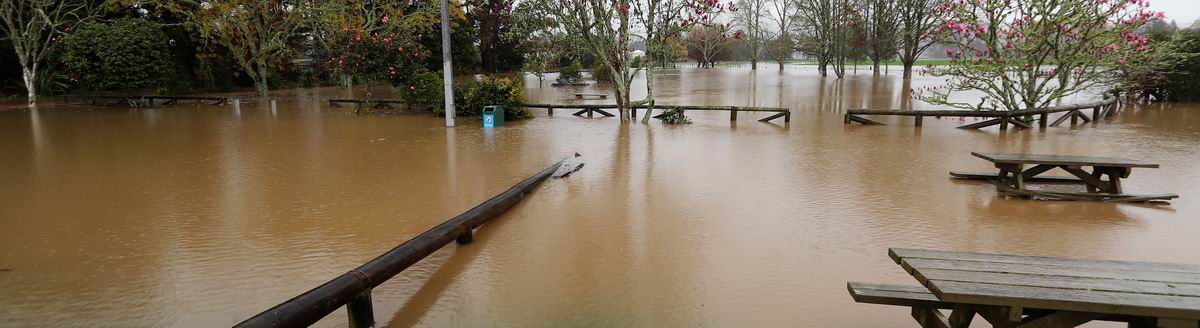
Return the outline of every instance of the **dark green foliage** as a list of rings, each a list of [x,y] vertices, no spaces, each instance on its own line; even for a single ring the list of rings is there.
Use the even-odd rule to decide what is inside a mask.
[[[667,110],[659,117],[663,124],[673,125],[686,124],[690,124],[693,122],[687,117],[686,117],[683,110],[675,109]]]
[[[612,73],[609,68],[608,68],[600,62],[598,61],[594,63],[592,71],[592,77],[598,82],[604,82],[609,83],[614,82],[614,77]]]
[[[505,78],[495,78],[484,76],[477,82],[460,83],[455,86],[455,98],[456,116],[480,116],[484,106],[497,105],[504,107],[505,112],[505,118],[509,120],[518,120],[532,118],[532,114],[524,108],[524,87],[520,82]],[[444,110],[440,104],[434,108],[434,112],[440,115]],[[437,82],[440,86],[440,78]]]
[[[438,72],[421,72],[412,75],[403,85],[398,85],[401,89],[401,95],[411,108],[428,108],[435,112],[442,112],[444,104],[444,95],[442,74]]]
[[[1179,30],[1173,48],[1170,52],[1177,57],[1177,62],[1167,70],[1164,89],[1168,101],[1195,101],[1200,100],[1200,93],[1195,91],[1200,89],[1200,30],[1194,29]]]
[[[581,70],[582,72],[582,66],[577,58],[569,61],[569,63],[561,66],[559,70],[560,78],[571,78],[577,80],[582,78]]]
[[[63,58],[69,75],[82,89],[93,91],[136,89],[164,90],[175,77],[175,64],[170,48],[170,40],[158,25],[141,19],[126,18],[109,23],[86,23],[65,37]]]

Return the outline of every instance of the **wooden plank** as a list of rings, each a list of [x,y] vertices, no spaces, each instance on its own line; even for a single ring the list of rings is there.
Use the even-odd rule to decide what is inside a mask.
[[[997,173],[975,172],[966,172],[952,171],[949,173],[953,178],[975,180],[994,180],[999,178]],[[1083,181],[1073,177],[1051,176],[1034,176],[1026,178],[1026,182],[1045,183],[1083,183]]]
[[[1089,192],[1091,192],[1095,189],[1099,189],[1102,191],[1112,193],[1118,193],[1109,189],[1097,174],[1090,174],[1077,167],[1064,166],[1062,169],[1079,178],[1089,185]]]
[[[855,115],[849,114],[845,114],[847,119],[850,121],[855,122],[862,124],[869,125],[886,125],[886,124]]]
[[[1062,166],[1096,166],[1129,167],[1158,168],[1158,164],[1135,160],[1105,157],[1087,156],[1063,155],[1023,154],[999,153],[971,152],[972,155],[989,161],[994,163],[1017,164],[1044,164]]]
[[[1015,118],[1007,118],[1007,120],[1012,124],[1019,127],[1026,129],[1030,129],[1033,127],[1027,123],[1026,123]]]
[[[784,112],[783,113],[779,113],[759,120],[761,122],[768,122],[777,118],[782,117],[786,115],[788,115],[788,113]]]
[[[1131,269],[1091,268],[1072,266],[1063,266],[1039,264],[987,262],[957,260],[906,258],[899,264],[909,272],[932,269],[1020,274],[1043,275],[1070,277],[1110,279],[1121,279],[1135,281],[1194,284],[1200,284],[1200,273],[1188,272],[1190,273],[1154,271],[1147,269]]]
[[[1071,118],[1074,116],[1073,113],[1067,113],[1069,114],[1062,115],[1050,125],[1052,127],[1056,127],[1060,125],[1066,121],[1066,120]]]
[[[1105,317],[1105,314],[1099,313],[1068,311],[1053,311],[1040,316],[1032,316],[1027,318],[1020,323],[1019,327],[1024,328],[1047,328],[1076,327],[1085,323]]]
[[[901,306],[940,308],[947,309],[952,308],[952,305],[940,302],[935,296],[924,287],[920,286],[913,286],[848,282],[847,288],[853,299],[859,303],[864,303]]]
[[[970,261],[1039,265],[1066,266],[1085,268],[1131,270],[1189,273],[1200,273],[1200,264],[1169,263],[1159,262],[1107,260],[1093,260],[1038,256],[966,252],[903,248],[889,248],[889,255],[897,264],[902,258],[925,259],[938,259]]]
[[[935,295],[945,302],[1046,309],[1053,310],[1119,314],[1137,316],[1183,318],[1181,319],[1200,319],[1200,298],[1192,297],[1155,295],[1090,291],[1081,291],[1052,288],[1030,287],[947,281],[927,281],[926,284]]]
[[[1005,285],[1085,290],[1180,296],[1200,297],[1200,284],[1170,283],[1103,278],[1053,276],[1016,273],[1006,273],[933,269],[924,269],[919,272],[921,279],[966,282],[985,282],[1000,285]]]
[[[1001,124],[1003,119],[999,118],[996,119],[992,119],[980,122],[969,124],[957,127],[961,129],[977,129],[994,125]]]
[[[848,114],[859,115],[872,115],[895,116],[909,116],[962,117],[1008,117],[1011,113],[1003,111],[986,111],[964,110],[882,110],[860,109],[852,109],[847,111]]]

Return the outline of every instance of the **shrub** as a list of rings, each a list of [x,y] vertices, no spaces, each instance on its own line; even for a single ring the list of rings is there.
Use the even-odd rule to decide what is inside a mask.
[[[672,125],[678,125],[691,124],[692,122],[689,118],[685,116],[684,111],[679,109],[669,109],[664,112],[660,118],[663,124]]]
[[[609,69],[599,61],[594,63],[592,71],[592,77],[598,82],[615,82],[614,77]]]
[[[559,70],[560,78],[572,78],[578,80],[582,78],[582,66],[578,59],[572,59],[569,64],[561,66]]]
[[[1176,59],[1173,66],[1168,68],[1163,89],[1166,94],[1166,98],[1171,101],[1191,101],[1200,100],[1200,95],[1194,91],[1200,89],[1200,79],[1196,78],[1200,75],[1200,30],[1191,29],[1177,31],[1176,40],[1170,51]]]
[[[420,72],[412,75],[404,84],[400,85],[402,99],[412,108],[417,108],[426,107],[435,112],[441,112],[444,100],[443,80],[440,73],[432,72]]]
[[[643,66],[643,56],[637,56],[636,58],[635,56],[631,62],[631,67],[635,68],[639,68]]]
[[[503,106],[505,112],[505,118],[509,120],[518,120],[532,118],[532,114],[524,108],[524,87],[520,82],[504,78],[494,78],[484,76],[480,81],[457,84],[455,88],[455,98],[456,116],[480,116],[484,106],[495,105]],[[434,112],[440,115],[444,110],[440,104],[434,107]]]
[[[152,89],[165,89],[169,82],[175,78],[175,64],[172,59],[170,47],[171,41],[158,25],[141,19],[126,18],[109,23],[86,23],[64,38],[64,50],[63,59],[72,78],[80,87],[91,90]]]
[[[339,48],[335,49],[336,57],[331,59],[331,64],[335,72],[351,76],[367,82],[368,92],[370,94],[371,83],[378,81],[387,81],[394,85],[403,85],[414,73],[423,71],[423,61],[430,56],[430,52],[415,41],[411,35],[400,33],[373,33],[369,34],[358,32],[338,36],[336,43],[340,43]]]

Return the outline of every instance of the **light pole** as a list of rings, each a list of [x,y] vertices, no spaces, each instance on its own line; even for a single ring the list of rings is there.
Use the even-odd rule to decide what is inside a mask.
[[[445,127],[455,127],[455,111],[453,87],[453,80],[451,48],[451,35],[448,10],[448,0],[441,0],[441,25],[442,45],[443,67],[444,98],[445,118]]]

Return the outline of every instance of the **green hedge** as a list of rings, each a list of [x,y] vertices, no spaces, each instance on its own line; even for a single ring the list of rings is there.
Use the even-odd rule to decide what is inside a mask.
[[[78,88],[90,91],[101,91],[135,89],[153,89],[162,92],[176,75],[170,47],[170,40],[160,26],[145,20],[127,18],[108,23],[86,23],[63,39],[64,47],[63,61],[68,69],[69,75]]]
[[[484,106],[496,105],[503,106],[507,120],[518,120],[532,118],[532,114],[524,108],[524,87],[520,81],[506,78],[496,78],[484,76],[479,81],[457,83],[454,88],[456,115],[461,116],[480,116]],[[428,106],[433,113],[440,115],[444,113],[444,91],[440,74],[432,72],[414,74],[406,85],[401,86],[403,99],[412,106]]]

